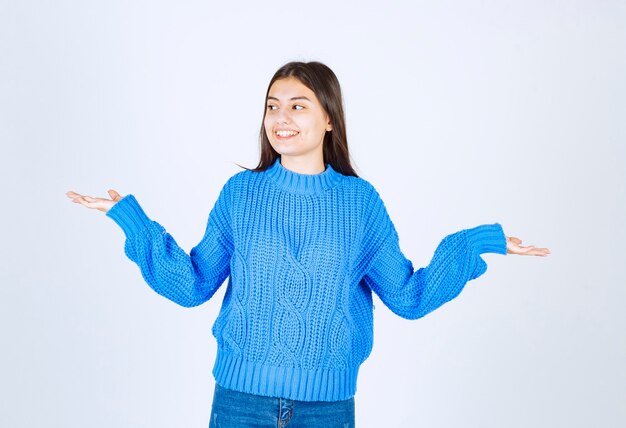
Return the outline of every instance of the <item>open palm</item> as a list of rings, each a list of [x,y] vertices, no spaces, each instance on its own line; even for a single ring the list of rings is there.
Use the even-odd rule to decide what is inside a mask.
[[[507,254],[528,255],[536,256],[540,256],[544,257],[551,253],[548,248],[538,248],[532,245],[528,246],[521,246],[522,240],[516,237],[506,237],[507,245]]]
[[[109,211],[117,202],[123,198],[120,194],[111,188],[108,192],[111,199],[103,198],[95,198],[88,196],[82,195],[75,192],[71,191],[66,192],[66,195],[75,203],[79,203],[88,208],[95,209],[100,211],[105,212]]]

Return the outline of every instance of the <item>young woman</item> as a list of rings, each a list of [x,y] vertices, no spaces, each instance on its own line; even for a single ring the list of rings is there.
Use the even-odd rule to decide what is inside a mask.
[[[107,213],[125,232],[125,254],[138,265],[145,280],[156,292],[187,308],[208,301],[228,276],[229,280],[221,309],[212,330],[219,346],[213,372],[216,382],[211,418],[211,427],[341,427],[354,426],[354,398],[359,367],[372,350],[373,334],[372,290],[395,314],[410,319],[420,318],[458,295],[467,282],[483,274],[487,267],[480,254],[489,253],[548,256],[549,249],[521,246],[521,239],[506,237],[499,223],[482,225],[446,236],[437,247],[428,266],[415,271],[411,262],[400,252],[398,234],[376,189],[354,172],[349,158],[341,91],[335,73],[319,62],[290,62],[279,69],[269,83],[261,132],[261,158],[257,168],[240,171],[225,183],[209,216],[203,238],[187,255],[161,225],[148,217],[132,194],[123,197],[109,189],[110,200],[67,192],[72,201]]]

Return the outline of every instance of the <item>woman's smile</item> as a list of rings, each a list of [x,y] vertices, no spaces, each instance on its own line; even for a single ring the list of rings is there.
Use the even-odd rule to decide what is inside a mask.
[[[289,139],[293,137],[298,135],[299,133],[298,131],[286,129],[278,129],[274,131],[274,132],[277,138],[283,140]]]

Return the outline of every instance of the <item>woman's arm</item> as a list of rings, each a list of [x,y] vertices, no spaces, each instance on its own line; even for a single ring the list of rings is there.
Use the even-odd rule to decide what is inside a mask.
[[[113,206],[106,214],[122,228],[126,236],[124,248],[126,256],[138,265],[144,279],[155,292],[185,307],[196,306],[210,299],[230,273],[230,263],[233,247],[230,212],[231,200],[227,183],[222,190],[209,216],[204,236],[200,242],[188,254],[178,246],[173,237],[157,222],[150,220],[132,194],[127,195]]]
[[[230,209],[232,201],[231,178],[224,186],[211,212],[203,238],[191,251],[189,255],[178,246],[171,235],[158,223],[149,219],[133,195],[122,196],[111,188],[108,192],[111,198],[94,198],[70,191],[65,194],[75,203],[104,212],[120,226],[126,235],[124,247],[127,256],[138,265],[145,280],[155,291],[182,306],[189,307],[198,305],[210,299],[230,273],[230,260],[233,249],[233,245]]]
[[[394,313],[408,319],[415,319],[423,317],[457,296],[468,281],[478,278],[487,270],[487,265],[479,255],[488,252],[506,254],[506,243],[504,234],[500,225],[496,223],[483,225],[446,236],[437,247],[429,264],[415,271],[411,262],[401,252],[397,238],[391,237],[383,244],[364,277],[365,281],[369,286]]]
[[[387,307],[399,316],[409,319],[417,319],[433,311],[459,294],[467,282],[481,276],[487,269],[487,265],[479,255],[490,252],[507,255],[507,243],[505,235],[499,223],[487,224],[468,229],[446,236],[437,247],[429,264],[415,271],[412,262],[405,257],[400,248],[398,234],[378,193],[374,190],[368,206],[370,214],[366,228],[367,233],[364,247],[367,249],[365,270],[363,280],[380,298]]]

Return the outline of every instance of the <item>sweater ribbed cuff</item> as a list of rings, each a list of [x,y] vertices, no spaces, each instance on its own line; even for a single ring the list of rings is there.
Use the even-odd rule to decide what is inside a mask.
[[[128,194],[115,204],[106,214],[106,216],[112,218],[123,230],[126,236],[129,237],[145,228],[151,221],[145,213],[135,198],[132,194]]]
[[[479,226],[466,230],[466,235],[471,244],[476,250],[478,254],[487,253],[496,253],[506,255],[506,238],[503,229],[499,223],[493,223]]]

